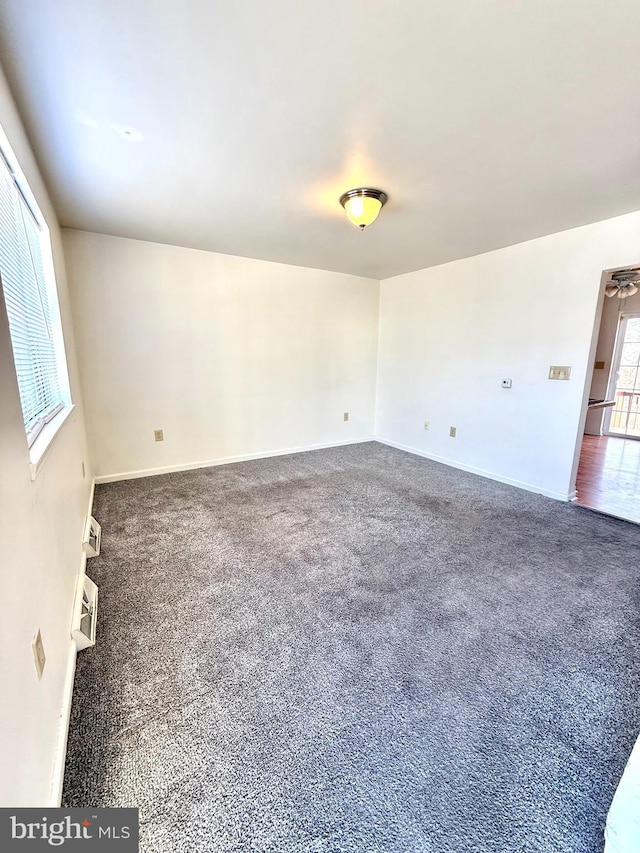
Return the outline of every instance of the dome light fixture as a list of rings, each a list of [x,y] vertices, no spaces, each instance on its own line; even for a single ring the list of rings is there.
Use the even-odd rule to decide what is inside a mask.
[[[369,188],[357,188],[345,192],[340,198],[340,203],[345,210],[350,221],[362,230],[375,221],[382,207],[388,199],[387,194],[381,190]]]

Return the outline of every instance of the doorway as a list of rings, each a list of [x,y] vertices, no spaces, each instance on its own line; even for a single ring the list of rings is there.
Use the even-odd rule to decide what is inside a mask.
[[[620,319],[613,360],[608,397],[615,400],[614,406],[606,410],[603,427],[603,432],[608,435],[627,438],[640,439],[640,313],[622,313]]]
[[[578,460],[575,497],[577,504],[640,524],[640,403],[640,267],[604,271],[603,280],[602,310],[593,359],[584,429]]]

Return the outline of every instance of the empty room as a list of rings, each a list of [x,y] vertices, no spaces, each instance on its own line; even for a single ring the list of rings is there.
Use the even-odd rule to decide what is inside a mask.
[[[626,0],[0,0],[0,837],[4,850],[68,845],[75,850],[215,851],[215,853],[640,853],[640,527],[635,509],[620,511],[615,483],[592,465],[595,449],[623,445],[636,458],[640,292],[640,4]],[[640,475],[624,469],[624,507],[637,507]]]

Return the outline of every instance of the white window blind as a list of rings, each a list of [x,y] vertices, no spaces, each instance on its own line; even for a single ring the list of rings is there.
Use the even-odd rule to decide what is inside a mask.
[[[0,273],[7,311],[25,428],[30,447],[42,428],[65,405],[59,379],[55,337],[52,321],[52,309],[43,260],[43,243],[48,237],[37,222],[4,159],[0,156]]]

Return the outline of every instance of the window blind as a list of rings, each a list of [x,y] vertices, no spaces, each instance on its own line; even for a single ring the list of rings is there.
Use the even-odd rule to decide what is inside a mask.
[[[0,157],[0,274],[5,298],[25,428],[30,447],[42,428],[64,405],[59,382],[55,340],[52,327],[52,314],[43,261],[43,233],[4,160]]]

